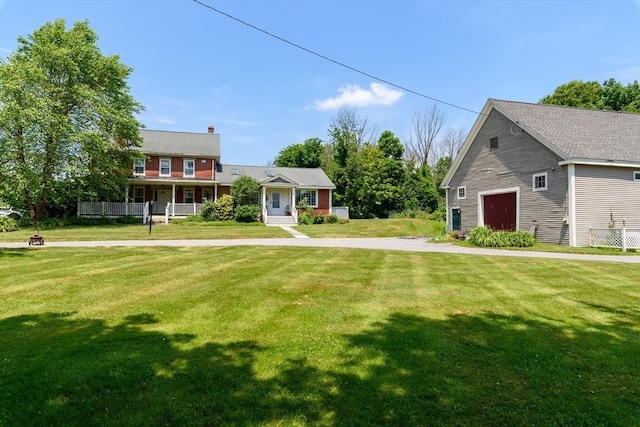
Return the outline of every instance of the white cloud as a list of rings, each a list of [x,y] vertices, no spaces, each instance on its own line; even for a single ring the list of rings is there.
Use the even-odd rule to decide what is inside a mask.
[[[224,119],[224,123],[230,125],[235,125],[245,127],[255,127],[260,125],[260,123],[255,121],[247,121],[231,119],[227,118],[228,119]]]
[[[315,108],[321,111],[334,110],[344,107],[362,107],[374,105],[392,105],[401,98],[404,93],[402,91],[394,89],[382,84],[374,82],[370,84],[370,90],[363,89],[356,85],[348,85],[338,89],[339,95],[315,102]]]

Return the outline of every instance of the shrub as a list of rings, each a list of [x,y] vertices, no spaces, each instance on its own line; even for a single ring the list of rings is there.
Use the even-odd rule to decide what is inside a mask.
[[[323,224],[325,221],[325,215],[318,213],[320,214],[313,214],[313,224]]]
[[[216,220],[215,209],[215,205],[213,201],[209,200],[208,200],[203,203],[201,210],[200,215],[204,220],[209,221],[214,221]]]
[[[180,222],[187,223],[197,223],[206,221],[202,215],[187,215],[185,219]],[[177,223],[176,220],[172,220],[172,223]]]
[[[0,232],[9,232],[18,230],[18,224],[16,220],[12,218],[8,217],[0,217]]]
[[[302,212],[298,217],[298,224],[301,225],[312,225],[314,222],[314,216],[312,213],[308,212]]]
[[[428,219],[436,221],[446,221],[446,206],[442,206],[433,212],[433,213],[429,214]]]
[[[487,227],[483,226],[472,229],[469,236],[469,240],[473,245],[483,247],[530,247],[534,245],[536,241],[534,236],[530,233],[526,232],[520,232],[494,231]]]
[[[235,220],[238,222],[247,223],[254,222],[258,222],[260,219],[261,210],[259,205],[241,205],[236,207],[235,214]]]
[[[397,212],[390,213],[390,218],[410,218],[427,219],[431,219],[431,215],[428,211],[424,210],[416,209],[405,209],[405,210]]]
[[[141,223],[141,219],[137,217],[130,215],[120,217],[116,219],[117,223],[122,224],[139,224]]]
[[[215,218],[220,221],[226,221],[234,219],[234,203],[233,198],[229,195],[225,194],[216,201],[214,205]]]
[[[232,185],[230,191],[236,205],[250,205],[258,202],[260,190],[260,183],[254,178],[247,176],[240,176]]]
[[[333,213],[329,214],[327,214],[324,218],[324,222],[328,224],[332,224],[337,223],[339,219],[337,215]]]

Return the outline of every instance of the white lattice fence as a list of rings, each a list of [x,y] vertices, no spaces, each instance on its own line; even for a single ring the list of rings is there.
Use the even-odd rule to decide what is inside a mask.
[[[630,249],[640,249],[640,229],[616,228],[598,229],[590,228],[590,247],[619,248],[623,250]]]
[[[640,229],[628,229],[627,227],[625,235],[626,239],[626,248],[629,249],[640,249]]]

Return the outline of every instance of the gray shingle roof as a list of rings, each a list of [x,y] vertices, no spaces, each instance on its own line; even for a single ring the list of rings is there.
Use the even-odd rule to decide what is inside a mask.
[[[573,159],[587,159],[609,161],[640,162],[640,114],[624,113],[611,111],[593,110],[553,105],[536,104],[490,99],[495,108],[510,119],[517,122],[525,131],[533,131],[543,138],[560,152],[565,154],[566,160]]]
[[[187,157],[191,156],[220,158],[220,134],[180,132],[151,130],[139,130],[143,140],[141,151],[147,154],[164,155]]]
[[[237,179],[242,176],[249,176],[261,183],[265,183],[270,180],[276,180],[280,179],[291,182],[300,188],[329,188],[334,190],[335,186],[321,168],[304,168],[282,167],[231,165],[224,164],[220,166],[222,170],[216,173],[216,179],[224,185],[230,185]],[[267,176],[267,171],[273,171],[273,176]],[[232,172],[235,168],[239,172],[236,176]]]

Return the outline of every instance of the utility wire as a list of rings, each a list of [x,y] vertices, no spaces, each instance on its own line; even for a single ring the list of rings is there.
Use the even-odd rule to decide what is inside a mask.
[[[338,61],[279,36],[231,15],[203,2],[200,0],[191,0],[194,2],[217,13],[242,24],[253,29],[294,47],[332,63],[383,83],[409,93],[458,109],[480,115],[483,115],[483,113],[435,98],[429,96],[413,90],[394,83]]]

